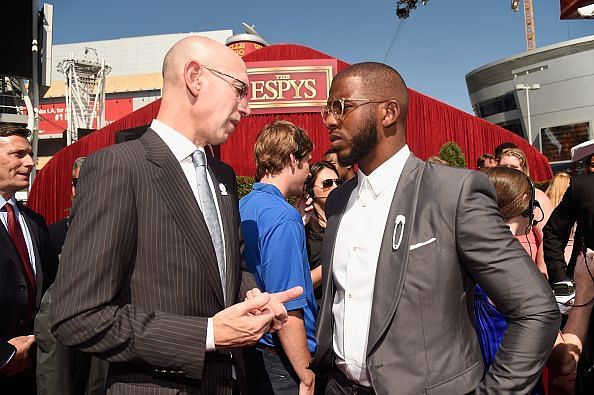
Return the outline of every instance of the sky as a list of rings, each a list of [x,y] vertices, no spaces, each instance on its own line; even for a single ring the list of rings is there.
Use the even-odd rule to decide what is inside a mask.
[[[510,0],[431,0],[425,5],[419,4],[407,20],[399,20],[395,14],[395,0],[305,0],[297,1],[275,0],[230,1],[188,0],[44,0],[54,6],[53,43],[59,44],[172,33],[181,33],[231,29],[236,33],[242,33],[242,21],[254,26],[259,34],[271,43],[289,43],[307,46],[347,62],[376,61],[387,63],[400,71],[409,87],[465,111],[472,113],[465,82],[465,74],[489,63],[526,51],[522,10],[513,13]],[[560,0],[533,0],[537,46],[541,47],[577,38],[594,35],[594,20],[560,21]]]

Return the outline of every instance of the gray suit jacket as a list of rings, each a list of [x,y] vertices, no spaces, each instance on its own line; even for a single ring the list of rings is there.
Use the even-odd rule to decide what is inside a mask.
[[[488,178],[481,173],[428,164],[411,155],[407,161],[397,186],[387,219],[377,266],[367,350],[367,362],[374,388],[378,394],[464,394],[474,390],[478,392],[517,393],[527,392],[536,381],[553,344],[559,325],[559,312],[548,285],[532,261],[504,223],[495,201],[495,192]],[[323,262],[327,262],[324,275],[324,297],[317,327],[318,351],[310,366],[320,373],[333,368],[332,331],[333,326],[332,307],[335,292],[331,264],[338,227],[350,195],[357,184],[356,177],[331,194],[326,205],[328,222],[323,247]],[[479,283],[509,321],[508,331],[493,366],[485,376],[478,342],[472,323],[470,301],[475,282]],[[401,245],[395,250],[393,240],[397,215],[406,217]]]
[[[89,157],[82,170],[53,295],[53,332],[58,340],[111,361],[107,382],[109,392],[126,394],[143,393],[176,393],[180,391],[209,394],[230,393],[231,365],[228,353],[205,352],[207,320],[225,307],[215,252],[205,221],[180,165],[166,145],[156,133],[150,129],[139,139],[107,148]],[[241,278],[239,240],[239,217],[235,175],[230,167],[213,158],[208,159],[209,170],[215,186],[223,183],[229,193],[225,196],[215,187],[225,234],[228,304],[237,303]],[[242,354],[234,351],[239,378],[243,384]]]

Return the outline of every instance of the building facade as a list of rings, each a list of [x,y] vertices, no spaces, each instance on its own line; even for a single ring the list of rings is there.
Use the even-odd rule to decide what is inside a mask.
[[[56,45],[52,49],[52,84],[40,101],[39,146],[39,160],[38,167],[42,167],[57,151],[65,146],[64,132],[67,128],[66,103],[65,97],[66,91],[65,76],[59,71],[57,66],[61,61],[71,58],[81,60],[97,58],[111,68],[105,82],[105,124],[108,124],[160,98],[162,82],[161,68],[164,55],[173,44],[185,36],[196,35],[206,36],[223,44],[234,34],[231,29],[193,33],[181,33],[136,37]],[[94,123],[90,129],[97,129],[99,125]]]
[[[529,140],[548,158],[554,168],[565,168],[571,159],[570,148],[594,137],[594,35],[544,47],[491,63],[474,70],[465,76],[471,103],[476,115],[511,131]]]

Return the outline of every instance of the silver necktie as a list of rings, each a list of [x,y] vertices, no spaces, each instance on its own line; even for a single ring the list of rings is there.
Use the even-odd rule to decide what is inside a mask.
[[[196,150],[192,155],[192,160],[196,170],[196,176],[201,209],[212,240],[216,255],[224,298],[226,304],[226,269],[224,255],[224,248],[221,229],[215,204],[213,195],[208,182],[207,176],[206,157],[204,152],[200,150]]]

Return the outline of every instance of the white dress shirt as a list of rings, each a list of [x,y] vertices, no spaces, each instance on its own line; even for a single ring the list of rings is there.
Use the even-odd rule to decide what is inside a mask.
[[[17,218],[23,234],[25,241],[29,257],[30,263],[32,267],[34,275],[36,275],[36,263],[32,240],[31,235],[22,214],[21,214],[16,202],[15,198],[13,197],[7,201],[0,195],[0,219],[7,231],[8,231],[8,214],[6,211],[2,210],[6,204],[11,204],[13,208],[15,213],[15,217]]]
[[[406,145],[367,177],[360,169],[357,174],[358,180],[357,186],[352,192],[338,228],[332,265],[332,273],[336,290],[332,310],[334,321],[333,344],[337,366],[350,380],[363,386],[372,386],[366,363],[367,345],[376,269],[383,235],[389,210],[397,184],[406,161],[411,153]]]
[[[151,127],[167,145],[179,162],[199,206],[200,202],[198,191],[196,170],[192,160],[192,155],[197,149],[204,152],[204,147],[196,147],[188,138],[162,122],[155,119],[152,122]],[[226,254],[224,234],[224,230],[219,206],[218,205],[217,194],[209,170],[207,173],[208,183],[213,196],[222,235],[224,256],[226,261]],[[211,316],[208,320],[206,343],[206,350],[211,351],[215,349],[213,320]],[[207,161],[209,157],[206,155]]]

